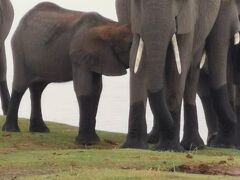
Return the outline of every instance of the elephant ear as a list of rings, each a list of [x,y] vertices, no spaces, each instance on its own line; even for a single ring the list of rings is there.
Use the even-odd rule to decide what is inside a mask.
[[[196,15],[196,10],[195,1],[191,0],[184,0],[184,1],[180,10],[176,18],[177,34],[186,34],[192,32],[194,28]]]
[[[90,30],[79,31],[74,37],[71,45],[70,52],[71,59],[74,66],[78,66],[81,70],[95,72],[103,75],[110,76],[118,76],[126,74],[126,69],[122,63],[118,59],[111,46],[111,41],[115,33],[111,32],[113,31],[112,27],[104,26],[98,28],[93,28]]]

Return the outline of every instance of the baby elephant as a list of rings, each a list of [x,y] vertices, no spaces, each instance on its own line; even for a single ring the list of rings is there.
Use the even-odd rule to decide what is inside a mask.
[[[43,91],[48,84],[52,82],[65,82],[73,80],[75,92],[78,100],[80,115],[80,122],[79,133],[76,139],[79,144],[85,144],[89,145],[97,143],[100,140],[95,131],[96,115],[100,96],[102,89],[102,75],[115,76],[126,74],[129,62],[129,53],[131,45],[132,37],[131,31],[129,25],[121,25],[96,13],[89,13],[67,10],[51,3],[41,3],[28,12],[21,21],[13,37],[12,42],[14,61],[14,74],[13,89],[6,121],[2,131],[16,132],[20,131],[18,124],[18,111],[20,102],[23,95],[28,87],[31,94],[31,109],[30,126],[29,130],[32,132],[48,132],[49,130],[43,121],[41,109],[41,96]]]

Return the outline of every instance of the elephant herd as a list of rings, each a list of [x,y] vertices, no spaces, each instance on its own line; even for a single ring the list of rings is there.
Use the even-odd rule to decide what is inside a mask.
[[[130,68],[130,96],[129,127],[126,140],[122,147],[144,149],[148,148],[148,143],[155,144],[155,149],[161,151],[179,151],[205,147],[204,143],[198,132],[198,119],[196,107],[196,94],[198,94],[202,102],[208,127],[208,145],[213,147],[236,148],[240,147],[240,20],[240,0],[116,0],[116,9],[119,22],[108,19],[95,12],[84,12],[68,10],[48,2],[40,3],[30,10],[21,20],[12,38],[12,44],[14,71],[11,99],[9,95],[6,80],[6,59],[4,42],[10,30],[14,14],[10,0],[0,0],[0,92],[3,112],[8,116],[1,130],[11,132],[19,132],[18,119],[18,110],[23,95],[28,88],[31,95],[31,114],[29,132],[50,132],[43,120],[41,108],[41,95],[48,84],[54,82],[65,82],[73,80],[75,93],[78,101],[80,116],[79,131],[76,140],[78,144],[92,145],[101,141],[95,131],[97,109],[102,90],[102,75],[111,76],[119,76],[127,73],[126,69]],[[151,132],[147,135],[146,114],[146,108],[147,98],[154,118],[154,124]],[[183,103],[184,111],[184,134],[180,143],[180,116]]]

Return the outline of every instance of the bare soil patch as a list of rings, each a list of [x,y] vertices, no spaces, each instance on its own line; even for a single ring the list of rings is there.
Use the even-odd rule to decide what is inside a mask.
[[[217,163],[202,163],[198,165],[186,165],[188,164],[181,165],[173,169],[170,170],[174,171],[188,173],[196,174],[213,175],[221,175],[236,176],[240,176],[240,166],[229,165],[226,161],[221,161]]]

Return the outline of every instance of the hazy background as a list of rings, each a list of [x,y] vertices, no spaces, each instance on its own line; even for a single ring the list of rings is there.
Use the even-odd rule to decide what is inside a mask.
[[[97,129],[102,130],[126,133],[128,128],[129,95],[128,90],[129,86],[128,75],[127,76],[117,77],[104,77],[103,86],[104,86],[97,116]],[[68,82],[70,83],[54,84],[49,85],[44,91],[42,101],[42,107],[44,120],[58,122],[78,126],[78,107],[73,88],[72,82]],[[49,2],[53,2],[65,8],[83,11],[96,11],[105,16],[114,20],[116,20],[115,5],[115,0],[49,0]],[[17,26],[19,21],[24,14],[35,5],[44,1],[38,0],[11,0],[15,11],[15,17],[13,27],[8,39],[7,40],[6,45],[8,65],[8,84],[11,92],[13,74],[12,57],[10,45],[10,41],[12,34]],[[28,118],[30,115],[30,101],[29,92],[27,91],[24,96],[19,109],[19,116]],[[207,132],[205,120],[202,108],[198,100],[198,107],[200,128],[200,132],[205,141],[206,140]],[[152,126],[152,116],[148,107],[147,114],[148,130],[150,130]]]

